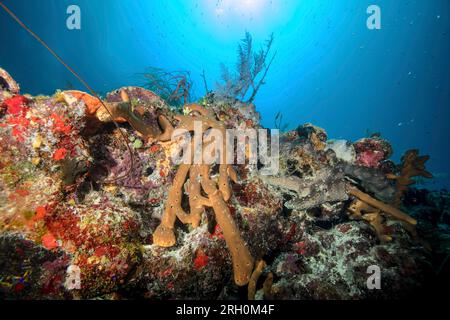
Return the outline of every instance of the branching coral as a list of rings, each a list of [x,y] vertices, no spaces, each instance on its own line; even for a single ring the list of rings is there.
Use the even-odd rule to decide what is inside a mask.
[[[378,200],[361,191],[356,188],[351,186],[347,186],[347,190],[349,194],[354,196],[368,204],[382,211],[396,219],[406,222],[410,224],[414,225],[418,222],[416,220],[394,207]]]
[[[357,198],[349,207],[348,210],[352,219],[364,219],[374,228],[379,238],[383,242],[392,240],[390,236],[385,234],[384,229],[382,213],[386,214],[395,219],[405,222],[411,226],[415,226],[418,222],[416,220],[394,207],[378,200],[352,186],[347,185],[347,192],[351,195]]]
[[[407,151],[402,158],[401,170],[399,175],[392,174],[388,174],[386,178],[396,181],[396,188],[397,188],[393,204],[398,207],[399,207],[402,201],[403,197],[405,193],[409,188],[409,186],[415,183],[413,177],[420,176],[427,178],[431,178],[434,176],[425,169],[425,162],[428,161],[429,157],[428,155],[423,156],[419,156],[419,152],[417,149],[413,149]]]
[[[374,208],[366,203],[356,198],[350,205],[348,209],[349,215],[351,219],[360,220],[364,220],[368,222],[374,229],[378,236],[381,242],[387,242],[392,240],[392,236],[385,234],[383,224],[382,226],[382,221],[381,210]]]
[[[254,300],[255,298],[256,290],[256,286],[259,279],[264,269],[267,265],[265,261],[264,260],[260,260],[256,265],[255,269],[252,274],[249,282],[248,289],[248,300]]]
[[[229,179],[236,182],[237,176],[233,168],[225,163],[226,148],[225,142],[220,156],[222,161],[219,166],[219,176],[217,182],[210,177],[210,165],[185,163],[180,165],[171,187],[163,216],[160,224],[153,234],[153,240],[156,245],[167,247],[173,246],[176,241],[174,230],[174,225],[177,217],[184,224],[191,224],[194,228],[198,226],[205,207],[212,207],[218,224],[223,231],[224,238],[231,253],[232,258],[235,283],[242,286],[249,282],[253,267],[254,260],[239,233],[239,229],[234,222],[226,202],[231,198],[231,190],[229,184]],[[222,123],[216,120],[213,113],[197,105],[189,105],[188,108],[197,114],[175,117],[180,122],[176,129],[194,130],[194,121],[199,121],[204,130],[216,129],[225,134],[225,128]],[[187,186],[189,197],[190,213],[186,213],[181,206],[183,188],[189,172],[189,182]],[[193,142],[190,147],[193,148]]]
[[[264,299],[269,300],[273,299],[273,273],[271,272],[269,272],[263,284]]]

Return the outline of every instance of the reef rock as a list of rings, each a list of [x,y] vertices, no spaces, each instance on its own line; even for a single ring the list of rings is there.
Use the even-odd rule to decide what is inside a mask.
[[[164,217],[169,195],[179,168],[170,161],[170,153],[180,142],[156,138],[145,133],[163,134],[165,129],[179,125],[181,119],[193,119],[192,110],[170,108],[153,92],[137,87],[125,87],[107,94],[103,102],[86,93],[78,91],[58,91],[52,96],[22,95],[18,86],[8,73],[0,69],[0,297],[11,299],[125,299],[136,298],[159,299],[234,299],[247,297],[246,288],[239,289],[233,278],[233,260],[224,233],[211,207],[206,206],[197,225],[177,223],[172,230],[176,240],[172,246],[164,247],[154,241],[154,234]],[[259,268],[252,278],[248,296],[257,299],[339,299],[390,298],[417,293],[433,276],[433,267],[443,275],[449,267],[444,258],[450,220],[448,216],[448,193],[429,193],[410,188],[403,192],[400,205],[394,209],[391,204],[396,194],[396,179],[386,179],[386,173],[396,173],[385,166],[392,151],[388,142],[377,138],[367,138],[354,143],[328,141],[326,131],[311,124],[305,124],[280,136],[280,170],[276,176],[259,176],[257,166],[246,164],[234,165],[226,172],[236,174],[228,189],[229,195],[220,208],[234,224],[240,239]],[[261,128],[255,106],[235,100],[222,100],[210,93],[197,105],[225,128]],[[356,190],[385,210],[409,217],[406,222],[367,204],[363,206],[371,212],[360,212],[361,219],[353,220],[348,211],[355,199]],[[383,270],[382,290],[367,289],[367,269],[375,264]],[[180,207],[189,209],[190,178],[180,186]],[[443,236],[429,238],[436,259],[430,259],[430,248],[422,239],[431,230]],[[211,166],[211,181],[218,181],[221,175]],[[390,241],[380,242],[380,229],[389,236]],[[109,113],[105,105],[112,109],[123,113]],[[377,225],[368,216],[377,218]]]

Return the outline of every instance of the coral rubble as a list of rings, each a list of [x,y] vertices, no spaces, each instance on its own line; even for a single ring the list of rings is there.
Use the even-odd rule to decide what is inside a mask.
[[[103,104],[89,94],[75,90],[58,91],[52,96],[21,95],[19,87],[7,72],[0,70],[0,297],[14,299],[138,299],[338,299],[391,298],[417,293],[431,280],[448,272],[449,192],[433,192],[412,188],[413,176],[432,177],[424,166],[429,157],[422,157],[414,150],[406,153],[400,166],[395,167],[389,159],[393,149],[388,142],[377,137],[367,138],[354,142],[329,140],[325,130],[310,124],[305,124],[280,136],[280,169],[277,175],[266,176],[257,171],[261,164],[174,164],[169,157],[181,142],[170,138],[177,128],[193,132],[194,121],[199,121],[203,129],[261,128],[255,106],[210,92],[196,104],[190,104],[176,111],[153,92],[139,87],[125,87],[107,94]],[[371,290],[366,285],[368,268],[374,264],[382,269],[382,290]],[[121,138],[128,136],[128,147]],[[247,290],[238,289],[248,284]]]

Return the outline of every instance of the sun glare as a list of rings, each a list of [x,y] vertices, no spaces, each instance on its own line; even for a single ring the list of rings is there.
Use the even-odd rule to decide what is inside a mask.
[[[262,9],[267,6],[269,1],[263,0],[215,0],[213,1],[208,1],[208,3],[214,5],[214,11],[217,16],[225,17],[226,16],[239,15],[256,16],[262,13]]]

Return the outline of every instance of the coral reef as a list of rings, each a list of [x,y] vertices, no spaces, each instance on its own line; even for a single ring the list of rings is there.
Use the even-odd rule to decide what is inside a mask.
[[[112,114],[93,96],[75,90],[57,91],[53,96],[33,96],[21,94],[15,82],[6,72],[1,72],[0,96],[0,297],[10,299],[305,299],[387,299],[426,293],[427,284],[442,281],[449,273],[450,224],[448,191],[434,192],[412,188],[413,176],[430,176],[423,166],[428,158],[410,150],[396,169],[388,159],[393,150],[387,141],[377,137],[367,138],[352,144],[346,141],[330,142],[324,129],[306,123],[280,136],[280,169],[278,175],[264,176],[258,170],[261,164],[173,164],[171,154],[180,147],[181,140],[170,138],[177,128],[194,132],[193,121],[199,121],[203,129],[262,128],[254,105],[209,92],[199,103],[175,110],[154,92],[138,87],[123,87],[108,94],[102,99]],[[368,267],[378,265],[382,271],[382,290],[372,290],[367,287]],[[128,137],[129,149],[121,139],[122,134]],[[400,198],[401,206],[394,206]]]
[[[327,135],[324,129],[321,128],[313,125],[313,124],[308,123],[300,126],[296,129],[298,136],[301,140],[302,141],[310,141],[315,150],[322,150],[325,148],[327,139]]]

